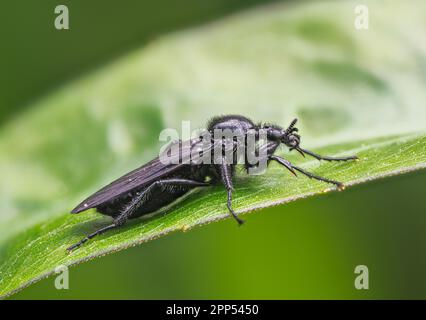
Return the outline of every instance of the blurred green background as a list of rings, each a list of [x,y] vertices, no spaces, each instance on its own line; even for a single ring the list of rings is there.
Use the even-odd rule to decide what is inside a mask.
[[[4,121],[26,107],[34,98],[53,90],[60,85],[125,53],[146,43],[167,32],[200,24],[257,4],[272,2],[268,0],[223,0],[207,1],[187,0],[183,1],[175,0],[142,1],[134,0],[127,0],[119,4],[115,1],[90,0],[66,0],[62,1],[44,0],[40,2],[21,0],[16,1],[3,1],[0,5],[1,18],[0,27],[1,44],[0,59],[0,87],[2,88],[0,98],[0,121]],[[71,13],[69,30],[60,32],[54,28],[55,10],[56,5],[66,5]]]
[[[45,279],[12,297],[16,299],[48,298],[52,299],[81,298],[160,298],[177,299],[230,298],[266,299],[299,298],[426,298],[426,236],[424,231],[426,227],[424,188],[426,181],[426,172],[420,172],[378,181],[349,189],[342,193],[334,193],[260,211],[247,216],[247,223],[241,228],[237,228],[232,220],[212,224],[184,233],[178,233],[71,268],[70,276],[70,290],[57,291],[54,287],[54,278]],[[20,116],[31,102],[75,78],[101,66],[167,32],[204,23],[267,1],[228,0],[202,1],[125,1],[119,4],[112,1],[73,1],[54,2],[7,1],[2,3],[0,67],[0,122],[4,127]],[[59,4],[69,5],[71,30],[59,32],[53,28],[54,7]],[[354,267],[361,264],[370,267],[370,290],[362,291],[354,289]]]

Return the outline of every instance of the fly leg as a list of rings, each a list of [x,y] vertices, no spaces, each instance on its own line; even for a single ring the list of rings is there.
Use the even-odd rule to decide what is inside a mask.
[[[137,209],[148,201],[149,197],[156,188],[161,188],[167,185],[198,187],[204,186],[208,186],[211,184],[193,180],[173,178],[174,179],[163,180],[159,180],[153,183],[137,196],[133,199],[126,206],[120,214],[114,219],[113,223],[94,232],[90,234],[77,243],[66,249],[69,253],[82,245],[89,240],[107,231],[121,226],[126,222],[128,218],[132,216]]]
[[[220,167],[220,173],[222,180],[223,183],[227,191],[228,198],[227,199],[227,208],[239,225],[242,225],[244,222],[244,220],[240,219],[233,209],[232,206],[232,193],[233,189],[232,176],[231,166],[225,163],[225,162],[224,158],[222,164]]]
[[[301,168],[290,163],[289,161],[278,156],[274,155],[270,157],[270,160],[274,160],[278,162],[278,163],[282,165],[294,174],[294,170],[298,171],[299,172],[312,179],[318,180],[324,182],[336,185],[339,189],[343,189],[344,185],[340,182],[326,178],[316,175]]]
[[[88,235],[84,238],[78,242],[71,246],[67,248],[67,251],[70,252],[74,250],[82,245],[86,242],[94,237],[114,228],[118,227],[119,226],[115,223],[113,223],[96,231]]]
[[[339,157],[333,157],[323,156],[315,153],[309,150],[301,148],[302,147],[296,147],[295,149],[304,156],[304,152],[305,153],[319,160],[334,161],[341,161],[358,160],[358,158],[357,156]]]

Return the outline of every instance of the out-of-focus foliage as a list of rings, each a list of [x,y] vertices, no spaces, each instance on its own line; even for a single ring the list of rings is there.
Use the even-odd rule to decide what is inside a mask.
[[[92,222],[100,216],[92,213],[66,217],[65,212],[86,195],[121,174],[156,155],[159,147],[158,134],[165,127],[179,127],[181,120],[189,119],[194,126],[201,126],[209,116],[224,113],[239,113],[285,125],[295,116],[299,116],[304,145],[328,153],[358,153],[362,161],[350,164],[319,164],[304,159],[302,165],[318,173],[350,183],[357,183],[383,176],[421,168],[425,165],[425,137],[421,134],[406,134],[424,129],[426,93],[421,89],[425,84],[424,72],[425,48],[413,39],[425,33],[423,3],[419,1],[413,6],[401,1],[383,4],[369,3],[370,12],[377,13],[369,31],[358,31],[353,26],[355,2],[314,3],[289,6],[283,5],[255,10],[197,29],[161,39],[113,64],[65,87],[37,103],[26,114],[0,129],[0,144],[1,199],[0,234],[0,293],[5,294],[49,273],[59,264],[69,264],[150,239],[173,230],[183,229],[225,216],[224,193],[220,188],[199,192],[168,211],[148,220],[135,222],[119,231],[104,235],[68,256],[63,249],[101,224]],[[235,201],[236,210],[246,211],[317,193],[324,189],[324,185],[301,177],[296,180],[274,165],[265,177],[238,177]],[[398,20],[393,19],[393,12],[399,12]]]
[[[83,73],[88,70],[92,70],[117,57],[154,39],[167,32],[181,28],[187,28],[254,5],[261,2],[265,3],[271,0],[221,0],[209,1],[187,0],[183,3],[179,0],[128,0],[119,6],[115,1],[93,0],[89,1],[81,0],[47,0],[41,1],[9,0],[1,2],[0,36],[1,40],[0,61],[0,88],[8,88],[0,93],[0,125],[15,115],[31,106],[34,98],[55,89],[66,81]],[[53,23],[58,15],[53,12],[58,4],[67,6],[69,10],[70,30],[56,30]]]

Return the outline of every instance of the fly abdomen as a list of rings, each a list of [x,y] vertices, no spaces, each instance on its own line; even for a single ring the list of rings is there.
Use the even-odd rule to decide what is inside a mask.
[[[170,204],[188,192],[191,188],[179,186],[167,186],[163,188],[157,188],[147,195],[145,201],[140,205],[137,208],[133,214],[128,218],[131,219],[136,218],[156,211]],[[102,205],[96,208],[99,213],[113,217],[119,216],[132,201],[136,197],[140,195],[146,189],[134,192],[127,196]]]

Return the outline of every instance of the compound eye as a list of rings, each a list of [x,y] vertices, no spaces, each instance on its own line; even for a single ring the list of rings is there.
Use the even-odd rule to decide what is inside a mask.
[[[292,147],[297,147],[299,145],[300,141],[296,136],[292,135],[289,138],[289,145]]]

